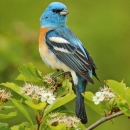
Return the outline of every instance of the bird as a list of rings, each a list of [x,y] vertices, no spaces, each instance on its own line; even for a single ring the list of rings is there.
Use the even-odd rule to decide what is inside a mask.
[[[81,95],[86,91],[86,87],[89,83],[94,84],[92,77],[93,74],[98,80],[98,78],[95,71],[97,68],[93,60],[88,52],[84,47],[82,43],[78,38],[70,29],[66,24],[67,20],[67,16],[69,13],[67,6],[60,2],[51,2],[48,7],[45,9],[40,18],[40,28],[39,45],[39,49],[40,55],[44,63],[54,69],[57,69],[62,70],[65,72],[70,72],[70,73],[72,77],[73,83],[75,87],[76,101],[76,116],[80,119],[83,124],[86,124],[88,121],[86,113],[84,101],[84,97]]]

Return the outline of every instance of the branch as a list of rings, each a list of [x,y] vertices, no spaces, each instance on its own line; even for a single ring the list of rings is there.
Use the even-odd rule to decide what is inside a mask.
[[[120,111],[118,112],[106,117],[104,117],[99,120],[86,129],[87,130],[92,130],[96,127],[105,122],[106,122],[106,121],[119,116],[123,115],[124,114]]]

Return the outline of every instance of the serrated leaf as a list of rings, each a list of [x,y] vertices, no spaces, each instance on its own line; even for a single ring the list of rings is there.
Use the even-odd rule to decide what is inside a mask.
[[[7,114],[4,114],[0,113],[0,119],[6,119],[11,118],[17,115],[17,112],[11,112]]]
[[[46,102],[38,103],[40,104],[35,104],[31,102],[26,100],[25,103],[30,107],[36,110],[41,110],[45,108],[46,104]]]
[[[120,83],[114,80],[105,80],[105,83],[111,88],[113,93],[114,93],[123,99],[126,99],[126,85],[122,82]]]
[[[32,120],[30,116],[26,110],[20,102],[15,99],[11,99],[11,100],[14,104],[23,114],[29,121],[32,125],[33,125],[33,124]]]
[[[66,130],[66,124],[64,123],[62,123],[56,126],[53,126],[48,123],[49,128],[52,130]]]
[[[8,83],[2,83],[1,85],[5,86],[5,87],[9,88],[18,94],[26,99],[31,101],[32,99],[28,96],[20,93],[20,87],[13,83],[6,82]]]
[[[47,106],[45,110],[44,115],[45,116],[50,112],[55,109],[69,102],[75,98],[77,96],[74,94],[69,93],[65,96],[60,98],[57,98],[53,103],[53,104]]]
[[[28,122],[23,122],[22,124],[16,125],[12,127],[11,126],[11,130],[36,130],[36,128],[33,128],[36,126],[32,127],[32,125]]]
[[[104,113],[104,112],[108,113],[110,110],[110,109],[107,103],[105,102],[100,102],[98,105],[94,104],[93,100],[92,102],[92,96],[93,98],[94,94],[90,92],[84,92],[86,93],[82,95],[85,97],[85,104],[87,104],[87,106],[88,106],[92,109],[97,113],[101,115],[105,114]]]
[[[19,125],[19,130],[34,130],[30,123],[28,122],[23,122],[23,123]]]
[[[8,126],[10,126],[6,123],[1,123],[0,121],[0,130],[9,130]]]
[[[17,78],[15,79],[18,80],[31,82],[42,82],[42,80],[38,78],[28,77],[22,74],[19,74]]]
[[[118,99],[117,104],[119,108],[125,115],[130,116],[130,109],[128,105],[125,100],[119,100]]]
[[[19,68],[19,72],[22,74],[18,76],[17,79],[18,80],[22,80],[27,81],[25,80],[29,81],[27,80],[34,82],[32,81],[37,82],[39,82],[43,80],[42,77],[41,73],[40,72],[32,63],[28,63],[27,65],[23,65],[20,67]]]

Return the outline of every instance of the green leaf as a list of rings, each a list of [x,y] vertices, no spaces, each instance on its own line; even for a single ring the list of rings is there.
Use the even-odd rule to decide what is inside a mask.
[[[53,103],[53,104],[47,106],[45,110],[44,115],[45,116],[50,112],[55,109],[67,103],[75,98],[77,96],[74,94],[69,93],[65,96],[60,98],[57,98]]]
[[[100,102],[98,105],[94,104],[93,100],[92,102],[92,96],[93,98],[94,94],[90,92],[85,92],[85,94],[81,94],[85,97],[85,104],[87,104],[87,106],[88,106],[92,109],[97,113],[101,115],[105,114],[104,113],[104,112],[108,113],[110,110],[110,109],[107,103],[105,102]]]
[[[31,125],[29,122],[23,122],[22,124],[16,125],[12,127],[11,126],[11,130],[36,130],[36,127]]]
[[[59,87],[57,92],[58,94],[58,96],[62,96],[69,92],[73,94],[74,93],[72,89],[72,83],[68,80],[70,79],[66,79],[62,81],[62,86]]]
[[[75,112],[67,108],[67,107],[63,105],[53,111],[54,112],[64,113],[71,114],[75,114]]]
[[[126,88],[126,100],[130,107],[130,88]]]
[[[13,83],[5,82],[7,83],[3,83],[0,85],[2,85],[13,90],[14,91],[19,94],[20,90],[20,87]]]
[[[86,130],[86,128],[80,121],[78,128],[79,126],[80,130]]]
[[[12,130],[19,130],[19,125],[14,125],[16,126],[12,126],[11,129]]]
[[[21,73],[17,78],[17,80],[31,81],[34,82],[43,82],[43,79],[41,73],[32,63],[28,63],[27,65],[23,65],[19,68],[19,72]]]
[[[31,118],[26,110],[20,102],[15,99],[11,99],[14,104],[24,115],[29,121],[33,126],[32,118],[31,120]]]
[[[42,80],[38,78],[29,77],[22,74],[19,74],[17,78],[15,79],[18,80],[19,80],[31,82],[42,82]]]
[[[12,83],[6,82],[8,83],[2,83],[1,85],[5,86],[5,87],[9,88],[18,94],[26,99],[31,101],[32,100],[31,97],[28,96],[20,93],[20,87],[13,83]]]
[[[116,81],[112,80],[106,80],[105,82],[112,90],[118,97],[120,100],[122,99],[126,101],[129,105],[130,107],[130,88],[126,87],[126,85],[127,84],[123,83],[123,81],[120,83]]]
[[[126,99],[126,85],[122,82],[120,83],[114,80],[105,80],[105,83],[111,88],[113,93],[114,93],[123,99]]]
[[[46,104],[46,102],[38,103],[40,104],[35,104],[31,102],[26,100],[25,103],[30,107],[36,110],[41,110],[45,108]]]
[[[85,98],[86,99],[90,101],[92,101],[94,94],[91,92],[87,91],[87,92],[84,93],[86,94],[82,94]]]
[[[0,130],[9,130],[9,127],[7,126],[10,126],[6,123],[1,123],[0,121]]]
[[[117,104],[119,108],[125,115],[130,116],[130,109],[128,105],[125,100],[119,100],[118,99]]]
[[[69,79],[66,79],[62,81],[62,88],[63,88],[67,90],[68,90],[71,85],[72,87],[71,81],[70,83]]]
[[[65,79],[67,80],[63,80],[62,85],[62,87],[68,90],[70,90],[68,91],[72,94],[74,94],[74,91],[72,89],[72,84],[69,79]]]
[[[66,130],[66,124],[64,123],[62,123],[56,126],[53,126],[48,123],[49,128],[52,130]]]
[[[7,114],[1,114],[0,112],[0,119],[4,119],[11,118],[17,115],[17,112],[11,112]]]
[[[59,87],[57,91],[57,95],[60,96],[64,95],[69,92],[61,87]]]
[[[34,130],[30,123],[28,122],[23,122],[23,123],[19,125],[19,130]]]
[[[1,109],[4,110],[15,108],[15,106],[5,106]]]

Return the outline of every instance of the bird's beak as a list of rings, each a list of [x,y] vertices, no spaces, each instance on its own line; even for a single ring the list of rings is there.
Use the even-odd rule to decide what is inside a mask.
[[[64,10],[60,11],[60,15],[63,16],[65,16],[69,13],[67,9],[62,9]]]

